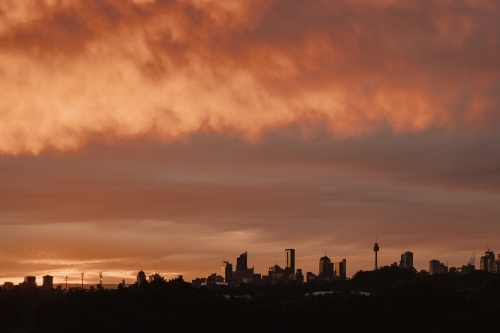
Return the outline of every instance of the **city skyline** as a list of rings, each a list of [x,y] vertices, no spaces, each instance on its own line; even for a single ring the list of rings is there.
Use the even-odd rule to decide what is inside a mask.
[[[471,252],[484,253],[485,244],[500,251],[500,61],[500,1],[446,1],[315,0],[301,1],[279,0],[136,0],[66,1],[40,0],[36,1],[0,1],[0,281],[22,281],[26,275],[69,277],[75,282],[96,280],[102,271],[104,283],[134,279],[138,270],[158,271],[168,278],[182,274],[186,280],[221,271],[221,262],[233,259],[248,251],[248,266],[262,273],[276,263],[285,268],[283,249],[296,248],[296,268],[316,272],[319,258],[326,252],[332,262],[347,259],[347,275],[374,268],[373,242],[379,242],[378,265],[400,262],[402,252],[412,251],[417,269],[428,269],[430,259],[458,267],[468,262]]]
[[[396,265],[401,268],[407,268],[411,267],[418,271],[426,271],[431,272],[430,263],[434,261],[440,262],[448,268],[453,267],[459,268],[468,264],[474,257],[474,265],[477,270],[483,270],[481,259],[482,251],[476,255],[475,251],[470,251],[468,259],[461,262],[453,261],[457,264],[450,264],[450,261],[439,254],[430,259],[420,258],[417,262],[422,263],[421,268],[413,264],[413,252],[404,250],[400,255],[400,260],[395,259],[391,262],[387,262],[379,263],[379,267]],[[102,284],[103,278],[106,278],[104,285],[116,285],[124,281],[129,284],[133,284],[137,279],[137,271],[132,271],[127,274],[115,275],[110,275],[105,272],[83,272],[87,277],[82,276],[82,272],[68,276],[53,276],[49,273],[45,274],[54,278],[54,285],[60,284],[63,285],[67,283],[74,286],[82,283],[88,286],[96,284]],[[140,269],[140,272],[144,272],[144,280],[150,275],[159,274],[167,279],[173,279],[182,276],[186,281],[190,281],[200,277],[214,273],[224,277],[224,267],[230,267],[231,274],[234,274],[234,270],[251,268],[246,261],[247,266],[238,268],[237,265],[238,259],[244,256],[247,258],[249,252],[244,252],[234,259],[226,259],[222,261],[222,268],[219,264],[219,270],[215,268],[202,273],[198,275],[185,275],[184,272],[176,272],[163,271],[154,264],[152,269]],[[295,259],[294,271],[298,269],[303,270],[304,277],[308,271],[321,276],[321,267],[318,271],[318,263],[325,257],[329,258],[330,262],[336,265],[342,259],[335,256],[329,257],[325,253],[314,262],[310,260],[299,262]],[[360,266],[348,260],[346,277],[349,278],[358,271],[369,271],[374,269],[373,264],[375,260],[375,255],[372,251],[372,268],[360,269],[350,273],[350,266]],[[277,259],[274,264],[287,268],[286,262],[287,262],[288,251],[293,251],[293,257],[295,258],[296,249],[287,248],[285,251],[285,259],[281,262]],[[17,280],[22,282],[26,277],[38,275],[28,274],[27,275],[16,279],[11,277],[0,280],[0,284],[7,282],[13,282],[15,285]],[[267,274],[268,268],[257,269],[254,267],[254,273],[262,275]],[[494,249],[487,244],[486,253],[494,253]],[[411,255],[410,266],[408,266],[408,261],[403,261],[404,256],[406,259],[409,253]],[[500,259],[500,253],[497,257],[493,256],[492,263]],[[268,266],[272,266],[270,261]],[[93,281],[97,278],[97,282]]]

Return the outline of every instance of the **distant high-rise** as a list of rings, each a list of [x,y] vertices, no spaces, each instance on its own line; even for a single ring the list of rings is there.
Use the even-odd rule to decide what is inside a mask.
[[[429,273],[430,275],[439,274],[440,272],[440,264],[441,264],[439,260],[431,260],[429,263]]]
[[[292,273],[295,273],[295,249],[285,249],[285,259],[286,263],[285,265],[285,269]]]
[[[302,269],[297,269],[295,276],[296,277],[295,279],[297,283],[303,283],[304,281],[304,276],[302,272]]]
[[[344,280],[346,279],[346,259],[343,259],[343,260],[339,262],[335,262],[334,267],[334,276],[339,279]]]
[[[52,290],[53,288],[53,276],[47,275],[45,276],[43,276],[43,289],[48,290]]]
[[[137,277],[137,285],[139,286],[144,283],[146,282],[146,275],[142,270],[142,268],[140,272],[138,272]]]
[[[238,271],[242,272],[247,270],[248,269],[247,262],[248,257],[247,252],[244,252],[237,258],[236,263],[236,271]]]
[[[324,279],[329,280],[333,280],[333,264],[332,264],[330,259],[326,256],[320,258],[319,263],[319,275]]]
[[[430,275],[439,274],[444,274],[448,273],[448,266],[447,266],[443,263],[442,263],[438,260],[431,260],[429,263],[429,273]]]
[[[224,282],[229,282],[231,279],[232,281],[232,264],[226,261],[224,261],[221,267],[221,275],[224,279]]]
[[[399,266],[400,268],[413,269],[413,253],[408,251],[402,254],[401,253],[401,258]]]
[[[489,249],[485,252],[485,255],[481,257],[480,262],[480,270],[487,272],[492,272],[492,274],[495,270],[495,257],[494,252]]]
[[[375,270],[379,269],[378,268],[378,256],[379,246],[377,241],[374,246],[375,258]]]
[[[34,276],[26,276],[23,283],[24,287],[35,287],[37,286],[36,281],[36,277]]]

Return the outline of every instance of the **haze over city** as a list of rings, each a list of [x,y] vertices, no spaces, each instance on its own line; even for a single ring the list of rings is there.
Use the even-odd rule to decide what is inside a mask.
[[[59,285],[67,275],[71,283],[78,283],[85,271],[85,283],[97,283],[102,271],[105,284],[134,281],[139,270],[172,278],[182,274],[186,281],[220,271],[221,263],[248,251],[248,265],[263,273],[274,264],[284,265],[283,249],[296,248],[296,265],[305,271],[317,271],[319,258],[326,253],[334,262],[346,258],[348,277],[360,270],[373,270],[373,243],[379,242],[378,264],[396,263],[404,251],[412,251],[415,269],[426,269],[433,258],[452,266],[466,265],[473,251],[477,259],[489,247],[500,252],[500,57],[500,4],[495,1],[298,1],[286,0],[246,1],[186,0],[20,1],[0,0],[0,281],[22,282],[24,276],[52,275]]]

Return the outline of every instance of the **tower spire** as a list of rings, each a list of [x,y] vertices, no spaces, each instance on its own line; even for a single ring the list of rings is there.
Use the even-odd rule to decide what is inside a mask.
[[[376,241],[374,246],[375,258],[375,270],[379,269],[378,268],[378,255],[379,247],[377,239],[377,238],[376,236]]]

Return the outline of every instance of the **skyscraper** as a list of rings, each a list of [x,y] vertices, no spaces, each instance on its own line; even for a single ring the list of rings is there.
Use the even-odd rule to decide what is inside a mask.
[[[285,265],[285,269],[289,271],[291,274],[295,273],[295,249],[285,249],[285,260],[286,264]]]
[[[326,256],[320,258],[319,263],[319,275],[320,275],[322,279],[331,280],[329,281],[333,280],[333,264],[332,264],[330,259]]]
[[[343,259],[343,260],[339,262],[335,262],[334,267],[334,275],[335,277],[340,279],[341,280],[345,280],[346,278],[346,259]]]
[[[248,257],[247,252],[244,252],[237,258],[236,263],[236,271],[241,271],[239,272],[245,271],[248,269],[247,264],[247,259]]]
[[[223,263],[221,267],[221,275],[224,279],[224,282],[230,282],[228,281],[232,280],[232,264],[226,261],[223,261]]]
[[[374,246],[375,258],[375,270],[379,269],[378,268],[378,256],[379,246],[377,241]]]
[[[489,249],[485,252],[485,255],[481,257],[480,262],[480,270],[487,272],[494,272],[495,268],[495,257],[494,252]]]
[[[401,268],[413,269],[413,253],[408,251],[402,254],[401,253],[401,258],[399,266]]]

